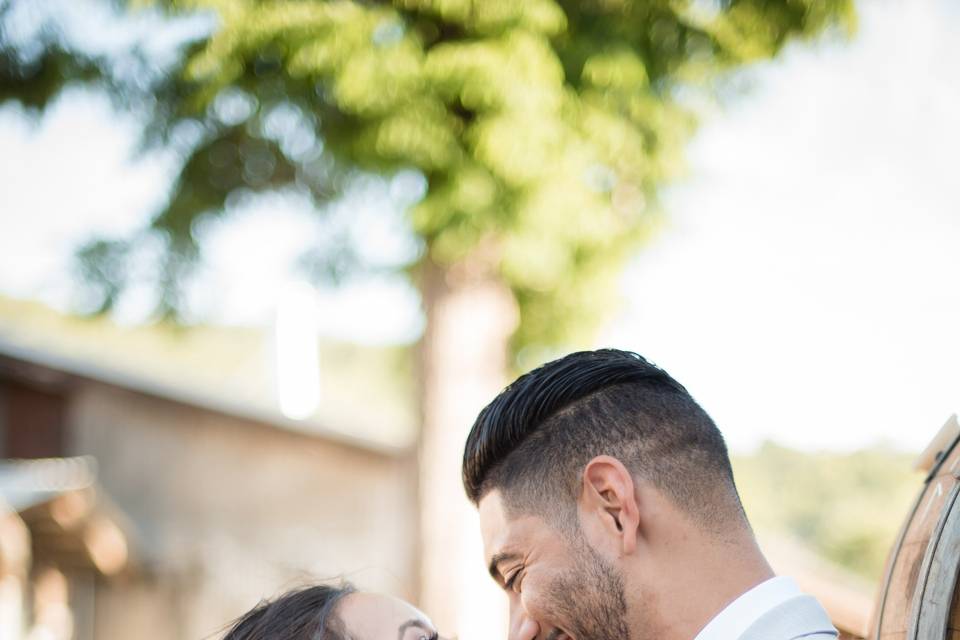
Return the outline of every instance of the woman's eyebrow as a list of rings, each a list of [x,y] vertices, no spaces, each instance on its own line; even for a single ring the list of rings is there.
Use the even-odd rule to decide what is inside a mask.
[[[419,628],[429,633],[433,633],[432,629],[428,627],[425,623],[417,619],[411,619],[400,625],[398,629],[398,640],[402,640],[405,631],[409,628],[414,627]]]

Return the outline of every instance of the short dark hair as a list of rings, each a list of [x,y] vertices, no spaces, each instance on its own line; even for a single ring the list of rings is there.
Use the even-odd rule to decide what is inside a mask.
[[[633,473],[651,482],[700,523],[716,525],[744,515],[736,491],[726,445],[716,425],[683,386],[662,369],[633,352],[609,349],[573,353],[525,374],[506,388],[480,413],[467,439],[463,461],[463,481],[468,496],[475,505],[492,489],[501,489],[507,506],[557,514],[557,490],[576,500],[580,490],[580,475],[587,462],[598,455],[610,455],[620,460]]]
[[[347,636],[334,610],[340,599],[356,590],[350,585],[345,583],[339,586],[317,585],[291,590],[271,601],[264,600],[233,623],[223,640],[344,640]]]

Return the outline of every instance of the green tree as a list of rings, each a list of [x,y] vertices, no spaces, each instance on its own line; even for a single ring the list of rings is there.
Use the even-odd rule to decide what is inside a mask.
[[[922,484],[923,476],[912,468],[916,456],[881,446],[850,453],[804,453],[766,442],[757,452],[734,460],[734,471],[744,504],[752,524],[760,531],[792,537],[832,562],[878,584],[888,554]]]
[[[479,404],[501,385],[508,369],[536,363],[558,346],[582,343],[612,303],[615,275],[628,255],[654,230],[658,219],[657,189],[682,170],[682,150],[696,123],[683,98],[692,91],[707,91],[730,70],[777,55],[792,39],[813,37],[832,24],[849,30],[854,22],[852,0],[453,0],[336,1],[174,0],[154,4],[170,19],[210,10],[217,23],[209,32],[183,39],[182,55],[155,66],[147,49],[132,45],[122,54],[140,64],[116,64],[117,54],[75,46],[57,29],[40,29],[30,43],[18,42],[11,30],[0,31],[0,96],[40,110],[67,82],[81,81],[106,87],[123,105],[148,113],[147,141],[178,147],[184,159],[168,201],[141,235],[123,240],[97,240],[82,250],[87,278],[98,295],[97,308],[109,308],[124,291],[125,260],[147,237],[161,237],[166,248],[156,269],[161,286],[160,310],[176,310],[198,248],[193,230],[200,215],[222,215],[232,194],[289,188],[309,194],[320,208],[359,172],[385,174],[412,169],[424,176],[426,192],[408,211],[414,233],[423,240],[424,253],[410,271],[421,292],[428,325],[419,350],[422,401],[421,468],[424,563],[421,590],[427,606],[442,601],[450,568],[441,564],[461,535],[448,516],[460,499],[457,458],[464,434]],[[27,5],[28,1],[0,3],[0,21]],[[351,263],[338,256],[325,271],[349,270]],[[436,616],[449,625],[451,615],[435,604]]]

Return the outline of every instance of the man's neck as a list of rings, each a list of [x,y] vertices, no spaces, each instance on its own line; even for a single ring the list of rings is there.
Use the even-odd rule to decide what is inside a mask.
[[[638,610],[640,619],[636,620],[634,638],[643,639],[650,635],[650,616],[655,616],[661,626],[655,636],[661,640],[692,640],[706,624],[732,602],[757,585],[773,577],[774,574],[748,529],[721,541],[707,536],[690,535],[677,542],[662,557],[661,566],[648,567],[657,580],[656,597],[651,601],[649,593],[639,595],[647,600]]]

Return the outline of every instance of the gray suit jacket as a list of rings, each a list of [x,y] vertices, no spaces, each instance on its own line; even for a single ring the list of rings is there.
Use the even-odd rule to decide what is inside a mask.
[[[738,640],[835,640],[838,635],[825,610],[814,597],[807,595],[799,595],[770,610],[750,626]]]

